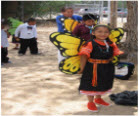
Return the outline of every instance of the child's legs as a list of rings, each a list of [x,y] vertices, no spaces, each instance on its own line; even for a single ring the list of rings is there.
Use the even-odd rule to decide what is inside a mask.
[[[97,98],[101,98],[101,95],[98,95],[94,96],[87,96],[89,102],[94,102],[94,97]]]
[[[87,97],[89,102],[93,102],[94,98],[94,96],[90,96],[88,95]]]
[[[30,38],[30,45],[29,43],[30,53],[33,54],[37,54],[38,52],[38,50],[36,38],[32,38],[31,40]]]
[[[101,95],[96,95],[95,98],[101,98]]]
[[[20,53],[25,54],[28,46],[30,42],[30,40],[28,39],[21,39],[20,44],[19,55]]]
[[[7,48],[2,48],[1,51],[2,55],[1,53],[1,61],[4,63],[8,63],[9,58],[7,57],[8,53],[8,52]]]

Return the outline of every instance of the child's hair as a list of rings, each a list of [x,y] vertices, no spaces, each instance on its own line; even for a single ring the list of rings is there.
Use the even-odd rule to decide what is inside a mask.
[[[96,30],[100,27],[106,27],[109,31],[110,33],[111,31],[111,30],[109,26],[105,25],[98,25],[94,26],[94,28],[92,30],[94,33],[95,31]],[[90,39],[84,43],[86,44],[96,38],[95,35],[91,35],[91,39]],[[111,44],[114,43],[108,38],[106,38],[106,41]]]
[[[67,9],[72,9],[73,11],[73,8],[71,7],[67,7],[64,9],[69,10]]]
[[[66,8],[64,6],[62,9],[61,7],[61,12],[65,12],[66,10]]]
[[[86,21],[92,19],[92,20],[96,20],[96,17],[92,14],[84,14],[83,17],[83,21]]]
[[[93,32],[99,28],[100,27],[106,27],[109,31],[110,32],[111,32],[111,28],[107,25],[100,25],[102,24],[94,26],[94,28],[92,30]]]
[[[32,22],[37,21],[33,18],[29,18],[28,21],[28,22]]]

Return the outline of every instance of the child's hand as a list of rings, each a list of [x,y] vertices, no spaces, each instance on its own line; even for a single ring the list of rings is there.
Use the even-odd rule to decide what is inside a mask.
[[[20,41],[19,37],[18,39],[17,37],[16,41]]]
[[[81,70],[76,74],[82,74],[83,70]]]
[[[15,37],[16,41],[20,41],[21,40],[17,37]]]

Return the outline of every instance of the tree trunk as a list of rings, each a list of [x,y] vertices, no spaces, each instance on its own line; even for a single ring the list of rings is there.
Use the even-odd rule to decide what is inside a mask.
[[[24,1],[18,1],[18,8],[17,13],[17,17],[19,17],[19,20],[24,21]]]
[[[128,61],[131,61],[135,63],[137,62],[137,54],[138,46],[137,48],[138,44],[138,39],[137,41],[138,34],[137,30],[138,24],[138,2],[136,1],[127,1],[128,14],[127,19],[127,30],[126,28],[127,32],[127,38],[124,48],[125,46],[125,48],[124,52],[128,54],[127,58],[128,56]]]
[[[111,2],[111,7],[110,20],[110,27],[113,29],[117,27],[117,1],[111,1],[110,4]]]
[[[21,20],[24,21],[24,1],[21,1]]]

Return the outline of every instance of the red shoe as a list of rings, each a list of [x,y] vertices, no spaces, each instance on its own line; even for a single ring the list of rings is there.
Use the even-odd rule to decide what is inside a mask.
[[[105,106],[109,106],[111,105],[103,100],[104,99],[99,98],[95,98],[94,101],[95,103]]]
[[[98,112],[98,110],[94,102],[88,102],[87,106],[88,110],[95,112]]]

